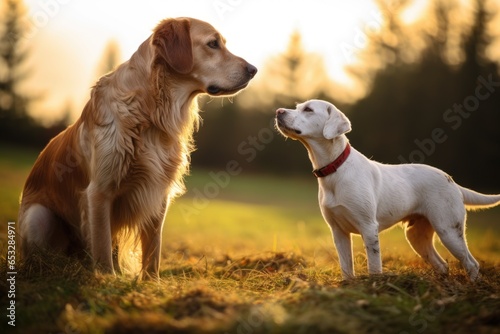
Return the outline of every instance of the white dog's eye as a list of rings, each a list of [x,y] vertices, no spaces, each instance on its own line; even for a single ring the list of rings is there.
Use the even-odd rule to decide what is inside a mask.
[[[302,110],[305,112],[313,112],[313,111],[310,107],[306,107]]]
[[[218,49],[220,47],[219,42],[218,40],[213,40],[209,42],[208,41],[207,46],[213,49]]]

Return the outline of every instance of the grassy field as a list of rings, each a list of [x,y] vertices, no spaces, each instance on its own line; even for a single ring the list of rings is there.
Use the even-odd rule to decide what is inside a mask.
[[[400,228],[396,227],[382,234],[381,243],[385,274],[371,277],[366,275],[366,260],[360,239],[355,237],[355,264],[358,278],[349,282],[342,282],[336,254],[328,228],[321,217],[316,199],[316,182],[312,177],[291,179],[241,174],[227,179],[217,179],[218,171],[195,171],[187,180],[189,192],[175,202],[168,215],[164,230],[164,244],[160,281],[138,282],[134,276],[96,276],[89,269],[88,265],[63,257],[45,255],[27,263],[18,262],[14,298],[8,298],[9,288],[5,265],[7,221],[16,221],[19,192],[36,154],[0,146],[0,221],[1,259],[0,304],[3,311],[0,332],[39,333],[335,333],[500,333],[500,209],[469,214],[468,238],[471,251],[482,264],[483,281],[470,283],[455,259],[437,242],[440,253],[450,262],[451,272],[447,277],[436,276],[410,249]],[[16,327],[8,326],[7,309],[11,299],[16,303]]]

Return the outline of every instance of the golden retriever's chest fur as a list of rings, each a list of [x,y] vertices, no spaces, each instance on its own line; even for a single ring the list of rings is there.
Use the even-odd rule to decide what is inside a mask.
[[[114,222],[113,229],[120,229],[122,225],[139,226],[163,213],[167,197],[177,197],[184,190],[182,176],[186,171],[189,163],[189,149],[190,135],[186,130],[183,134],[174,128],[168,132],[161,129],[151,120],[146,117],[142,108],[143,103],[131,96],[117,100],[106,115],[94,114],[80,129],[80,147],[86,156],[84,160],[89,162],[89,189],[93,183],[98,191],[104,193],[111,203],[110,219]],[[189,115],[190,110],[175,110],[171,104],[156,112],[167,118],[180,112]],[[185,117],[177,124],[178,128],[191,130],[192,117]],[[86,221],[88,205],[86,195],[81,205],[83,215],[82,220]],[[106,95],[102,95],[101,99],[107,99]]]
[[[139,142],[134,143],[133,156],[126,160],[128,166],[123,166],[122,175],[116,181],[116,186],[112,209],[112,220],[119,225],[133,225],[152,218],[164,212],[163,208],[168,195],[172,197],[181,193],[185,190],[181,180],[189,161],[189,153],[183,148],[181,143],[170,140],[162,134],[152,129],[147,129]]]
[[[82,132],[80,146],[87,156],[85,160],[90,162],[89,184],[90,192],[105,193],[111,204],[110,218],[113,223],[113,229],[119,229],[124,225],[140,227],[149,220],[159,218],[165,211],[166,201],[183,193],[184,189],[182,176],[186,173],[189,165],[189,155],[192,148],[192,132],[198,116],[197,109],[190,108],[194,104],[192,96],[186,96],[183,104],[170,103],[169,93],[157,101],[141,98],[140,90],[125,94],[120,91],[109,90],[116,76],[102,78],[94,91],[95,102],[111,106],[106,110],[99,108],[83,115],[89,121],[82,125]],[[87,205],[84,199],[81,211],[86,211]],[[153,115],[146,113],[151,109],[155,109]],[[84,213],[83,221],[88,214]],[[86,138],[91,140],[90,146]],[[93,149],[86,150],[85,146]]]

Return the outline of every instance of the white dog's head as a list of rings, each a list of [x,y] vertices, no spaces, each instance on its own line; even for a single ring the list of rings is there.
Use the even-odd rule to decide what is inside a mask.
[[[310,100],[297,105],[296,110],[280,108],[276,110],[276,125],[279,131],[285,136],[294,139],[301,139],[306,141],[309,139],[325,139],[330,140],[351,131],[351,126],[350,122],[346,116],[332,104],[328,102],[320,100]]]

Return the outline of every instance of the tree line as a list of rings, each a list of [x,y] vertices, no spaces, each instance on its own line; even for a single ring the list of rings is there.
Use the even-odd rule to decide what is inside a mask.
[[[409,1],[378,1],[384,19],[379,32],[367,32],[367,46],[359,55],[360,61],[349,69],[353,76],[365,85],[366,95],[351,103],[346,103],[337,92],[342,91],[323,74],[327,72],[322,62],[301,47],[300,37],[293,35],[288,49],[270,61],[260,73],[262,85],[257,82],[230,103],[214,100],[204,105],[204,125],[197,135],[198,150],[193,155],[193,164],[217,169],[228,159],[238,158],[246,162],[248,171],[307,174],[312,169],[305,150],[300,143],[282,138],[275,131],[272,137],[268,132],[276,107],[293,107],[295,103],[310,98],[328,99],[344,111],[352,122],[353,130],[348,136],[353,146],[372,159],[386,163],[426,163],[445,170],[463,185],[486,191],[498,192],[500,185],[498,174],[500,163],[500,73],[498,59],[493,59],[488,55],[496,40],[491,34],[491,23],[495,17],[488,0],[474,0],[469,22],[456,23],[456,14],[462,9],[458,1],[448,0],[434,1],[425,16],[425,23],[409,26],[401,22],[402,13]],[[244,159],[243,152],[254,152],[251,159]],[[306,70],[313,76],[303,75]]]
[[[31,73],[25,64],[29,56],[30,52],[23,39],[25,31],[22,20],[25,10],[22,1],[14,0],[5,0],[3,11],[0,21],[0,142],[17,145],[29,146],[39,149],[43,148],[48,142],[53,137],[66,128],[68,121],[67,116],[49,126],[43,125],[29,114],[30,105],[42,96],[31,95],[23,91],[22,86]]]
[[[383,16],[380,29],[366,31],[367,46],[357,53],[360,61],[348,69],[366,93],[359,99],[349,102],[340,95],[347,90],[328,77],[324,61],[320,56],[304,49],[299,32],[292,34],[286,51],[270,58],[246,91],[233,98],[217,99],[205,97],[200,101],[204,123],[196,135],[197,149],[192,156],[193,166],[214,170],[223,169],[228,162],[237,161],[245,173],[260,172],[279,174],[308,174],[312,169],[305,150],[299,142],[284,139],[274,128],[274,113],[277,107],[293,107],[296,103],[312,98],[326,99],[337,105],[351,120],[354,129],[348,136],[355,147],[369,157],[385,163],[426,163],[445,170],[461,184],[487,191],[499,191],[500,181],[497,172],[500,165],[500,70],[498,60],[491,57],[492,48],[498,40],[493,34],[492,24],[496,14],[491,7],[492,0],[473,0],[468,20],[458,20],[456,16],[465,11],[459,0],[437,0],[432,2],[423,22],[407,25],[402,19],[403,10],[412,2],[407,0],[377,1]],[[30,117],[28,111],[32,97],[22,94],[18,85],[30,74],[23,69],[23,63],[30,51],[21,45],[19,28],[20,1],[6,0],[7,11],[0,21],[3,27],[0,32],[0,140],[41,147],[66,125],[63,121],[49,128],[43,127]],[[108,54],[104,60],[110,70],[113,66]]]
[[[500,72],[498,59],[493,59],[488,55],[496,40],[492,34],[492,23],[496,14],[490,8],[491,0],[474,0],[469,24],[457,23],[457,12],[461,9],[456,1],[441,0],[435,1],[426,18],[431,27],[417,33],[410,31],[398,22],[400,8],[381,8],[387,13],[385,30],[382,35],[374,36],[366,50],[381,66],[368,74],[371,90],[366,96],[352,105],[348,112],[355,129],[350,137],[354,144],[362,148],[367,155],[388,163],[414,162],[430,164],[446,171],[462,184],[482,188],[486,191],[499,191],[500,179],[497,174],[500,164]]]

